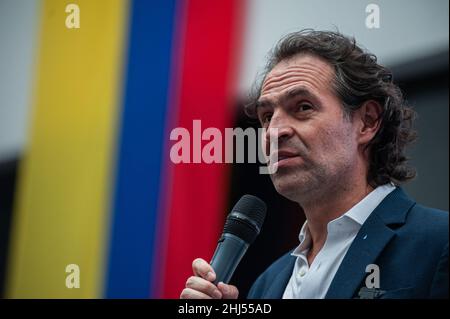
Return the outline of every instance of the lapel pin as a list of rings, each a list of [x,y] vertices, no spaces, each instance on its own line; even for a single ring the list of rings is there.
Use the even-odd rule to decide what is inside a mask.
[[[376,299],[381,297],[381,296],[386,292],[380,289],[363,287],[359,290],[358,295],[360,299]]]

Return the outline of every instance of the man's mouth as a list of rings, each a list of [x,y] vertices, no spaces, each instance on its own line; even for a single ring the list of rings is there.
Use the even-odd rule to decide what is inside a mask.
[[[286,162],[286,163],[292,159],[300,157],[299,156],[299,154],[295,152],[291,151],[288,151],[282,150],[272,154],[270,157],[270,164],[275,165],[273,164],[277,164],[278,166],[283,163]]]

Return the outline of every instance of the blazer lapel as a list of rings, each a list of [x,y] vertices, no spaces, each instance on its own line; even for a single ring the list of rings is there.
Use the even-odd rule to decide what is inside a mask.
[[[375,263],[377,258],[384,248],[395,235],[395,232],[387,225],[398,224],[404,224],[408,210],[416,203],[405,194],[401,188],[397,188],[389,194],[371,214],[361,228],[349,249],[340,266],[333,280],[327,293],[326,298],[331,299],[347,299],[352,298],[366,276],[366,269],[367,265]]]
[[[292,273],[296,257],[292,256],[291,257],[288,262],[285,266],[279,273],[273,281],[273,283],[270,287],[262,297],[262,298],[267,299],[281,299],[285,290]]]

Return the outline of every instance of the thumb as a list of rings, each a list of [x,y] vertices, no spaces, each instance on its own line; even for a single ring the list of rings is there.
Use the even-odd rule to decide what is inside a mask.
[[[237,287],[230,285],[224,284],[223,282],[219,282],[218,286],[217,286],[220,291],[221,291],[223,300],[224,299],[237,299],[239,294]]]

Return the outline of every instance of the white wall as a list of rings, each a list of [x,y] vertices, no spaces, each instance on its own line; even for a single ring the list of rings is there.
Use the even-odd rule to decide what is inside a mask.
[[[26,142],[32,90],[36,44],[40,4],[40,0],[0,0],[0,161],[7,160],[22,151]]]
[[[432,53],[441,50],[448,49],[449,41],[449,0],[443,0],[338,0],[249,0],[247,26],[244,38],[244,58],[241,70],[240,93],[245,94],[250,87],[257,74],[265,64],[265,56],[281,36],[287,33],[307,28],[322,30],[336,30],[336,26],[342,33],[356,37],[357,42],[378,56],[380,62],[390,66]],[[368,29],[365,22],[367,15],[366,6],[371,3],[377,4],[380,9],[380,29]]]

